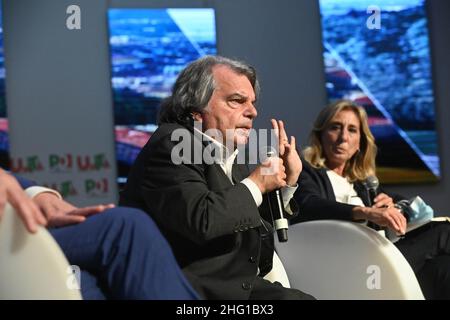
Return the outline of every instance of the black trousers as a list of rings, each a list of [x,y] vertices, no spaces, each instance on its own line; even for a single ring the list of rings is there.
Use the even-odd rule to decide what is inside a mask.
[[[413,269],[426,299],[450,299],[450,223],[444,222],[431,222],[421,227],[406,234],[404,238],[395,243],[397,247],[402,253]]]
[[[273,283],[260,277],[256,277],[256,278],[253,284],[252,290],[250,295],[249,300],[316,300],[314,297],[299,290],[290,288],[284,288],[281,284],[277,282]]]

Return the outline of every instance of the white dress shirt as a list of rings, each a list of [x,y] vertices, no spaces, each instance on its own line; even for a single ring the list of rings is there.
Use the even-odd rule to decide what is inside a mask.
[[[341,176],[335,172],[331,170],[327,170],[327,174],[332,186],[335,196],[337,202],[343,203],[360,206],[365,206],[361,198],[357,194],[354,188],[354,184],[349,182],[347,179]]]
[[[209,141],[213,143],[218,146],[221,151],[221,158],[218,163],[222,169],[229,179],[232,184],[234,184],[232,178],[232,167],[235,160],[240,150],[236,149],[230,154],[230,151],[222,144],[194,127],[194,130],[202,136],[204,140]],[[249,178],[244,178],[240,183],[244,184],[249,190],[252,195],[255,202],[258,207],[260,206],[263,200],[261,191],[256,184]],[[289,203],[293,196],[298,186],[299,185],[293,186],[288,186],[281,189],[284,207],[289,214],[293,214],[290,208]]]
[[[39,186],[33,186],[24,190],[27,195],[31,198],[33,198],[42,193],[51,193],[53,194],[60,199],[62,199],[62,196],[56,191],[55,190]]]

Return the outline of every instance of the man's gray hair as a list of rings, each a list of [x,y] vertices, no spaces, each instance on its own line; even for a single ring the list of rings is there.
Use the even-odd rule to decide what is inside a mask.
[[[215,88],[215,83],[212,71],[213,67],[217,65],[225,65],[238,74],[246,76],[250,82],[255,92],[256,98],[259,93],[259,84],[257,79],[256,72],[254,68],[240,61],[234,60],[220,56],[204,56],[188,65],[179,75],[172,89],[172,95],[167,98],[162,102],[159,120],[159,124],[166,123],[179,123],[183,125],[193,126],[193,120],[192,113],[195,112],[201,113],[207,106]]]

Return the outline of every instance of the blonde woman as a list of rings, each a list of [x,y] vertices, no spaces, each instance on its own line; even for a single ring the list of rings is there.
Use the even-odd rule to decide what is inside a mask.
[[[330,105],[321,111],[315,122],[310,137],[310,146],[304,150],[303,169],[298,182],[299,187],[295,195],[300,213],[291,223],[314,220],[331,219],[354,221],[368,221],[370,226],[386,227],[399,234],[405,234],[407,223],[405,216],[394,207],[394,203],[404,198],[381,191],[374,200],[372,205],[367,191],[363,184],[368,177],[375,174],[375,158],[377,150],[373,136],[368,126],[367,115],[363,108],[344,100]],[[409,262],[415,272],[426,299],[450,299],[450,225],[445,223],[431,223],[409,233],[395,244]]]

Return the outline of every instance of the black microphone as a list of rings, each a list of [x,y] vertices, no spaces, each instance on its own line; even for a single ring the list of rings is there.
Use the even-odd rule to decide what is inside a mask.
[[[277,232],[279,242],[288,242],[288,222],[286,218],[284,218],[284,214],[282,194],[280,189],[277,189],[267,194],[269,202],[269,207],[272,218],[274,222],[274,227]],[[275,157],[275,152],[271,151],[267,152],[267,158]]]
[[[379,181],[377,177],[375,176],[368,176],[364,182],[364,185],[368,193],[369,197],[369,206],[373,206],[375,203],[374,199],[375,199],[378,194]]]
[[[365,187],[369,197],[369,205],[370,207],[374,205],[375,203],[374,199],[375,199],[378,194],[379,181],[377,177],[373,175],[372,176],[368,176],[364,182],[363,183],[364,187]],[[368,225],[368,226],[376,230],[382,230],[382,228],[378,225],[370,221],[369,220]]]

